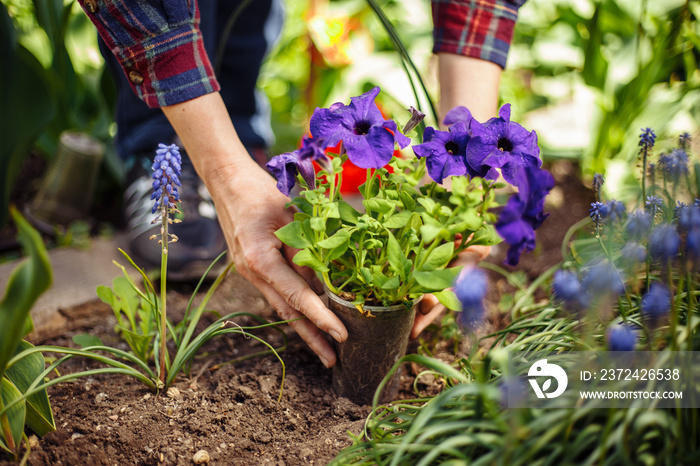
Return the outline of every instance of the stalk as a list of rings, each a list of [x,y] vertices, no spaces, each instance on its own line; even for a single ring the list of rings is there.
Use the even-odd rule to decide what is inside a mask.
[[[2,428],[3,434],[6,441],[7,446],[11,451],[15,451],[16,447],[9,423],[9,420],[7,416],[7,413],[3,413],[0,417],[0,425]],[[0,412],[5,410],[3,399],[0,395]]]
[[[161,243],[162,247],[161,268],[160,284],[161,310],[160,329],[159,327],[160,339],[159,364],[159,378],[162,383],[165,383],[166,377],[166,328],[167,324],[166,307],[166,288],[168,249],[168,230],[169,208],[168,203],[164,198],[161,215]]]

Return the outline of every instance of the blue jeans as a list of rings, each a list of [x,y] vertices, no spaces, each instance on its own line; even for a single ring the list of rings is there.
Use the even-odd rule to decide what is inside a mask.
[[[251,0],[237,19],[226,42],[223,58],[220,64],[215,63],[217,48],[227,21],[243,0],[199,0],[202,33],[206,50],[217,73],[217,77],[222,88],[221,94],[240,139],[249,150],[267,147],[273,139],[269,118],[269,104],[261,91],[255,89],[262,61],[281,31],[283,19],[283,12],[280,0]],[[118,129],[115,141],[117,153],[127,162],[142,154],[152,154],[159,143],[173,143],[175,132],[161,110],[150,108],[135,96],[122,69],[111,53],[100,39],[100,47],[117,85],[116,120]]]

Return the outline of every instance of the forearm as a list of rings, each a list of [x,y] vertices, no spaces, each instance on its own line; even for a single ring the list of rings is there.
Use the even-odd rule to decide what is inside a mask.
[[[497,115],[500,77],[502,70],[500,66],[490,61],[449,53],[438,53],[438,76],[440,88],[439,113],[441,121],[449,110],[457,106],[466,106],[477,120],[483,122]]]

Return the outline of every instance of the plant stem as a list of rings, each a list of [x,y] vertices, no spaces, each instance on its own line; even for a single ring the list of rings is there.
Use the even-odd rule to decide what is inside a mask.
[[[163,199],[161,231],[161,243],[162,247],[161,268],[160,280],[161,308],[161,316],[159,332],[160,336],[159,367],[160,369],[159,378],[162,383],[165,383],[166,377],[166,353],[167,349],[166,342],[167,321],[166,312],[166,297],[167,291],[166,287],[167,275],[168,243],[168,204],[167,199]]]

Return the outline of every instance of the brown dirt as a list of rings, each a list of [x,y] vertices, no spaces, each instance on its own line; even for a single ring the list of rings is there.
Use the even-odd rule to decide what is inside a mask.
[[[288,349],[280,354],[287,368],[282,399],[278,401],[283,365],[273,356],[258,357],[235,364],[224,363],[263,350],[262,345],[238,335],[223,337],[204,346],[195,361],[189,376],[181,375],[174,385],[178,392],[154,394],[136,380],[123,376],[103,375],[79,379],[51,387],[49,393],[57,428],[39,441],[32,451],[28,465],[51,465],[192,464],[195,453],[204,449],[210,457],[210,464],[234,465],[265,464],[281,465],[326,464],[343,448],[352,443],[348,433],[359,434],[371,407],[357,405],[334,394],[331,385],[331,371],[324,368],[318,359],[296,335],[286,328],[289,335]],[[74,347],[72,336],[88,331],[112,346],[128,349],[113,330],[116,323],[111,310],[100,301],[60,311],[68,322],[64,329],[45,329],[32,335],[34,344],[52,344]],[[225,313],[237,309],[244,309],[269,318],[273,313],[256,290],[239,276],[233,275],[226,280],[208,307]],[[181,289],[169,291],[169,310],[177,317],[182,315],[189,296],[189,290]],[[87,360],[76,358],[67,362],[61,370],[62,374],[101,367]],[[401,398],[415,397],[410,390],[416,367],[403,374]],[[269,330],[258,334],[276,347],[284,343],[280,332]],[[418,384],[420,388],[436,392],[439,387]],[[238,319],[240,325],[252,324],[249,318]],[[0,459],[0,466],[16,464]],[[223,363],[216,371],[210,368]]]
[[[205,449],[212,464],[234,465],[243,464],[326,464],[343,448],[352,442],[348,432],[358,435],[370,408],[356,405],[334,394],[331,387],[331,373],[287,327],[289,346],[281,355],[286,365],[286,378],[282,399],[277,401],[282,375],[282,366],[274,356],[258,357],[214,370],[212,366],[260,351],[262,346],[239,336],[224,337],[202,348],[189,376],[181,375],[173,386],[180,392],[153,394],[135,380],[122,376],[100,376],[79,379],[50,388],[49,392],[58,430],[47,435],[35,445],[29,460],[29,465],[193,464],[194,454]],[[522,256],[520,269],[533,278],[561,260],[560,244],[569,226],[586,216],[593,194],[581,184],[575,169],[565,162],[552,168],[558,185],[554,204],[546,208],[552,215],[538,232],[539,250]],[[107,306],[97,301],[83,306],[61,310],[67,324],[61,328],[46,328],[32,335],[33,343],[74,346],[72,335],[87,332],[100,336],[106,344],[127,349],[114,331],[115,319]],[[274,320],[274,314],[257,290],[239,276],[231,275],[207,307],[226,313],[244,310]],[[501,295],[514,290],[500,274],[490,273],[489,315],[484,333],[507,324],[507,317],[496,309]],[[182,314],[192,290],[180,287],[168,293],[168,311],[176,319]],[[440,349],[446,361],[454,357],[454,348],[435,333],[424,338],[433,350]],[[410,387],[419,368],[412,364],[402,377],[401,398],[415,397]],[[68,362],[60,371],[66,374],[99,366],[77,358]],[[259,335],[275,345],[283,343],[279,332],[269,330]],[[436,393],[441,388],[426,378],[417,385],[420,390]],[[501,248],[488,260],[502,266],[506,248]],[[416,352],[418,342],[412,342],[408,352]],[[15,464],[2,459],[0,453],[0,466]]]

